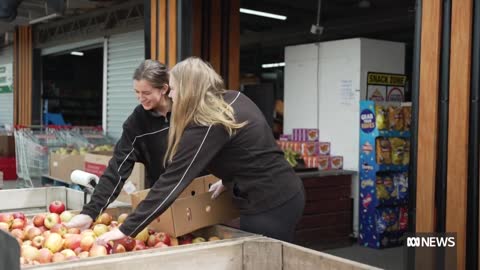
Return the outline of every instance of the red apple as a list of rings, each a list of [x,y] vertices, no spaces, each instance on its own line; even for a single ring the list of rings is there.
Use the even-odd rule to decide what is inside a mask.
[[[59,215],[56,213],[50,213],[46,215],[44,222],[44,226],[48,229],[52,229],[54,226],[55,225],[61,223],[61,221]]]
[[[80,242],[80,247],[81,247],[83,251],[89,251],[95,242],[95,238],[91,235],[85,235],[87,236],[82,236],[82,238]]]
[[[104,224],[96,224],[93,229],[94,232],[97,237],[107,232],[108,232],[108,226]]]
[[[73,250],[69,249],[65,249],[60,252],[60,253],[64,255],[67,258],[74,256],[76,256],[76,254]]]
[[[52,233],[48,230],[46,232],[45,230],[42,234],[42,236],[46,237],[45,238],[45,239],[49,237],[48,236]]]
[[[34,227],[30,228],[27,232],[27,239],[32,240],[37,236],[41,235],[42,233],[41,229],[40,229],[36,227]]]
[[[17,218],[15,219],[14,219],[11,225],[11,229],[23,229],[25,227],[26,223],[27,222],[23,219]]]
[[[41,236],[43,235],[39,235],[35,237],[31,240],[32,242],[32,246],[37,248],[38,249],[42,248],[45,241],[45,237]]]
[[[4,231],[9,232],[10,225],[9,224],[4,222],[0,222],[0,229]]]
[[[23,230],[19,229],[14,229],[9,233],[15,237],[20,239],[23,240],[25,239],[25,232]]]
[[[39,250],[36,248],[31,246],[25,245],[21,247],[21,256],[26,259],[29,260],[35,260],[39,254]]]
[[[162,242],[158,242],[154,247],[155,248],[161,248],[168,247],[168,245],[166,245],[166,244]]]
[[[78,247],[73,250],[77,256],[82,252],[83,252],[81,248],[82,247]]]
[[[128,216],[128,214],[126,213],[122,213],[117,219],[118,223],[124,223],[124,222]]]
[[[2,222],[6,223],[10,226],[12,223],[14,219],[13,215],[9,213],[0,213],[0,222]]]
[[[135,240],[135,246],[133,250],[135,251],[138,250],[142,250],[146,249],[145,243],[143,241],[139,240]]]
[[[87,230],[83,230],[85,231],[81,232],[81,236],[84,237],[88,235],[93,236],[95,238],[96,236],[94,232],[92,231],[94,230],[89,229]]]
[[[171,237],[171,246],[178,246],[179,244],[179,242],[177,238],[175,237]]]
[[[178,241],[180,245],[189,244],[191,244],[193,239],[193,236],[190,234],[189,234],[179,237]]]
[[[146,228],[141,231],[141,232],[136,235],[135,239],[138,240],[145,242],[147,242],[147,241],[149,237],[149,233],[147,228]]]
[[[80,247],[82,236],[78,234],[72,234],[70,235],[65,237],[64,248],[74,250]]]
[[[65,223],[70,221],[73,218],[74,214],[69,211],[65,211],[60,214],[61,221]]]
[[[52,257],[52,262],[61,262],[66,261],[66,258],[62,253],[58,252],[56,253],[54,253]]]
[[[112,254],[113,252],[113,248],[111,244],[109,243],[108,242],[105,246],[106,250],[107,250],[107,254]]]
[[[79,228],[69,228],[68,230],[67,228],[67,233],[72,234],[80,234],[81,232]]]
[[[37,227],[42,231],[42,233],[46,231],[49,231],[47,230],[49,229],[44,226],[39,226],[41,227]]]
[[[45,263],[49,263],[51,262],[53,257],[53,253],[48,249],[47,248],[43,248],[39,250],[39,252],[38,256],[34,259],[43,264]]]
[[[49,208],[49,212],[51,213],[55,213],[59,215],[63,212],[64,212],[66,208],[64,203],[62,202],[57,200],[50,203]]]
[[[33,219],[33,222],[34,226],[39,227],[44,226],[44,222],[45,216],[44,214],[40,214],[36,215]]]
[[[122,244],[116,243],[113,248],[113,253],[125,253],[126,251],[126,249]]]
[[[136,244],[134,239],[130,237],[127,236],[127,237],[122,238],[118,240],[114,241],[114,249],[116,244],[120,244],[124,247],[126,251],[130,251],[134,249],[135,245]]]
[[[99,245],[94,244],[91,248],[89,252],[89,256],[92,257],[106,256],[108,254],[105,246]]]
[[[107,213],[103,213],[97,218],[96,223],[99,224],[110,225],[110,224],[112,220],[113,219],[111,215]]]
[[[62,236],[66,234],[67,232],[67,228],[64,224],[59,223],[55,224],[50,230],[52,233],[57,233],[61,235]]]
[[[150,235],[148,238],[147,242],[147,246],[152,247],[153,247],[159,242],[160,242],[158,238],[153,234],[154,235]]]
[[[164,243],[169,246],[171,245],[171,240],[170,236],[166,233],[162,232],[160,232],[156,234],[156,236],[159,240],[159,241]]]
[[[64,241],[60,235],[56,233],[50,233],[50,235],[45,239],[44,246],[45,247],[49,249],[54,253],[60,251],[63,246]]]
[[[77,256],[80,258],[88,258],[89,256],[89,252],[87,251],[84,251],[80,252]]]
[[[16,212],[12,214],[14,218],[14,219],[19,218],[24,220],[25,221],[27,220],[25,214],[21,212]]]

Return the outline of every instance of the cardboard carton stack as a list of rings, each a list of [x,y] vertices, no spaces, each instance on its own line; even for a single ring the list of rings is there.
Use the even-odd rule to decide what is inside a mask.
[[[283,150],[291,150],[300,154],[303,158],[306,168],[317,168],[320,170],[332,170],[343,169],[343,156],[331,155],[331,146],[330,142],[321,142],[319,139],[319,130],[310,128],[294,128],[292,134],[286,134],[282,135],[277,142],[279,146]]]

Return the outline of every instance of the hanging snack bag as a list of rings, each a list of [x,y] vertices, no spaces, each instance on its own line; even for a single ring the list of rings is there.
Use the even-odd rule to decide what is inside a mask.
[[[405,140],[404,148],[403,165],[408,165],[410,160],[410,142],[409,140]]]
[[[402,107],[402,108],[404,123],[404,129],[405,131],[409,131],[411,126],[411,118],[412,120],[411,111],[411,106],[406,106]]]
[[[393,165],[402,165],[403,163],[405,144],[405,140],[404,140],[400,138],[393,137],[395,138],[389,138],[390,143],[391,147],[391,152],[392,156],[391,160]]]
[[[402,107],[395,106],[391,106],[389,107],[388,108],[388,114],[389,126],[391,130],[403,131],[404,127],[404,120]]]
[[[398,197],[397,190],[396,192],[395,186],[393,180],[391,176],[385,176],[383,179],[383,183],[385,187],[386,191],[389,195],[390,198],[395,199]]]
[[[375,105],[376,124],[378,129],[381,130],[386,130],[389,128],[388,121],[388,113],[384,106],[379,105]]]
[[[387,191],[385,187],[383,178],[381,176],[377,176],[376,181],[376,188],[377,198],[380,200],[386,200],[390,199],[390,196],[388,191]]]
[[[379,137],[377,138],[376,139],[376,153],[377,163],[380,164],[391,164],[392,162],[392,158],[391,160],[392,154],[392,150],[390,141],[385,138]]]

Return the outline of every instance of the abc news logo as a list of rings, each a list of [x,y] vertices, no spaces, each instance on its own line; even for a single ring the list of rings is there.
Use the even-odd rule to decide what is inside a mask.
[[[418,237],[407,237],[406,241],[407,243],[407,247],[430,247],[434,248],[435,247],[440,248],[455,247],[456,244],[455,237],[438,237],[430,236],[432,237],[424,236],[420,237],[416,236]]]

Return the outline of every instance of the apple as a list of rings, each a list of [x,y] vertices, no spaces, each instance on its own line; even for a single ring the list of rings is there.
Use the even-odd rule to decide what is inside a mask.
[[[82,247],[78,247],[73,250],[77,256],[82,252],[83,252],[81,248]]]
[[[197,243],[206,242],[206,239],[202,237],[197,237],[193,239],[192,242],[193,243]]]
[[[25,214],[21,212],[16,212],[12,214],[15,220],[16,218],[23,219],[25,221],[27,221]]]
[[[109,243],[108,242],[105,246],[106,250],[107,250],[107,254],[112,254],[113,252],[113,248],[111,244]],[[110,242],[112,242],[111,240]]]
[[[74,256],[76,256],[76,254],[73,250],[69,249],[65,249],[60,252],[60,253],[64,255],[66,258]]]
[[[166,244],[162,242],[158,242],[154,247],[155,248],[161,248],[168,247],[168,245],[166,245]]]
[[[180,245],[189,244],[191,244],[193,239],[193,235],[189,234],[186,235],[180,236],[178,240]]]
[[[60,201],[56,200],[56,201],[51,202],[49,206],[49,212],[51,213],[55,213],[59,215],[63,212],[64,212],[66,208],[64,203]]]
[[[67,256],[67,261],[73,261],[78,260],[81,258],[77,256],[69,256],[68,258]]]
[[[171,245],[171,240],[170,236],[166,233],[164,232],[160,232],[156,234],[156,236],[159,240],[159,241],[164,243],[169,246]]]
[[[26,223],[27,222],[23,219],[17,218],[15,219],[14,219],[11,225],[11,229],[23,229],[25,227]]]
[[[147,246],[151,247],[155,246],[158,242],[160,242],[158,238],[153,234],[154,235],[150,235],[148,238],[147,242]]]
[[[116,221],[111,221],[110,225],[108,226],[109,230],[111,230],[117,228],[119,225],[120,224]]]
[[[51,233],[48,229],[46,232],[45,230],[42,234],[45,238],[46,239]]]
[[[52,262],[61,262],[66,261],[66,258],[62,253],[58,252],[56,253],[54,253],[52,257]]]
[[[42,233],[49,230],[49,229],[44,226],[39,226],[41,227],[37,227],[42,231]]]
[[[124,222],[128,216],[128,214],[126,213],[121,213],[123,214],[119,215],[117,219],[118,223],[124,223]]]
[[[80,246],[83,251],[89,251],[94,243],[95,243],[95,238],[91,235],[85,235],[87,236],[82,236],[80,243]]]
[[[0,222],[0,229],[4,231],[9,232],[10,225],[8,223],[4,222]]]
[[[116,243],[113,248],[113,253],[125,253],[126,251],[126,249],[122,244]]]
[[[146,249],[146,246],[144,242],[140,240],[135,240],[135,246],[133,250],[135,251],[138,250],[142,250]]]
[[[171,237],[171,241],[170,239],[171,242],[171,246],[178,246],[179,244],[179,242],[177,238],[175,237]]]
[[[32,225],[34,224],[27,224],[23,229],[23,230],[25,233],[26,235],[28,231],[28,230],[36,226]]]
[[[41,235],[39,235],[35,237],[31,240],[32,242],[32,246],[38,249],[42,248],[45,241],[45,237]]]
[[[64,236],[67,232],[67,228],[64,224],[60,223],[55,224],[50,230],[53,233],[57,233],[61,235],[62,236]]]
[[[68,228],[67,231],[67,233],[72,234],[80,234],[81,232],[82,231],[78,228]]]
[[[97,218],[96,223],[99,224],[110,225],[110,224],[112,220],[113,219],[111,215],[107,213],[103,213]]]
[[[61,213],[60,216],[61,221],[65,223],[70,221],[73,217],[75,215],[69,211],[65,211]]]
[[[127,236],[127,237],[122,238],[115,241],[114,242],[114,248],[115,250],[115,245],[119,244],[123,246],[124,247],[126,251],[130,251],[134,249],[136,243],[134,239],[130,237]]]
[[[20,247],[23,245],[23,240],[19,239],[21,238],[16,238],[17,241]]]
[[[27,232],[26,236],[27,236],[26,238],[30,240],[32,240],[37,236],[41,235],[42,233],[41,229],[40,229],[37,227],[34,227],[30,228]]]
[[[145,242],[147,242],[147,241],[149,237],[148,229],[146,228],[141,231],[141,232],[136,235],[135,239],[138,240]]]
[[[19,229],[14,229],[9,233],[12,235],[16,238],[18,238],[22,240],[26,239],[25,238],[25,232],[23,230]]]
[[[31,246],[25,245],[21,247],[21,256],[26,259],[28,260],[32,260],[36,259],[39,254],[39,250],[36,248]]]
[[[34,259],[43,264],[45,263],[49,263],[51,262],[53,257],[53,253],[48,249],[47,248],[43,248],[39,250],[39,252],[38,256]]]
[[[49,249],[54,253],[60,251],[63,246],[64,241],[60,235],[56,233],[50,233],[50,235],[45,239],[44,246],[45,247]]]
[[[221,240],[219,237],[215,236],[212,236],[208,238],[208,241],[216,241]]]
[[[77,234],[72,234],[66,237],[65,236],[64,248],[74,250],[80,247],[82,236]]]
[[[4,222],[6,223],[10,226],[12,223],[14,219],[13,215],[9,213],[0,213],[0,222]]]
[[[56,213],[50,213],[46,215],[44,222],[44,226],[48,229],[52,229],[55,224],[61,223],[61,221],[60,216]]]
[[[84,251],[80,252],[77,256],[80,258],[88,258],[89,256],[89,252],[87,251]]]
[[[81,232],[81,236],[84,237],[88,235],[92,236],[92,237],[96,238],[96,236],[94,232],[92,231],[94,230],[89,229],[87,230],[83,230],[85,231]]]
[[[44,222],[45,216],[44,214],[40,214],[36,215],[33,219],[33,222],[34,226],[39,227],[44,226]]]
[[[89,257],[93,257],[106,256],[108,254],[107,251],[106,247],[101,245],[94,244],[91,248],[89,252]]]
[[[26,240],[28,241],[24,241],[22,244],[22,246],[28,245],[29,246],[33,245],[32,244],[32,241],[30,240]]]
[[[107,232],[108,232],[108,226],[104,224],[96,224],[93,229],[93,231],[97,237]]]

